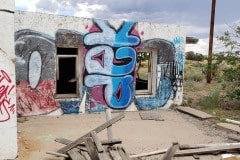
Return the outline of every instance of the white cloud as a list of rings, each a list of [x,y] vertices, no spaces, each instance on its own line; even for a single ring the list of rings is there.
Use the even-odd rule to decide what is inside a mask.
[[[185,48],[185,52],[194,51],[192,52],[199,53],[204,55],[208,55],[209,41],[209,39],[207,38],[203,39],[199,39],[199,40],[197,44],[186,44]],[[227,51],[229,51],[229,48],[226,48],[222,42],[216,38],[214,38],[213,41],[213,53],[217,53]]]
[[[187,30],[188,34],[197,34],[195,33],[200,34],[208,34],[210,29],[208,28],[210,27],[205,27],[193,26],[189,25],[188,27],[187,25]]]
[[[15,0],[15,7],[18,8],[25,8],[27,12],[28,11],[32,11],[33,12],[37,10],[36,5],[39,1],[40,0]]]
[[[15,0],[16,10],[23,10],[35,12],[41,12],[59,14],[63,15],[83,17],[87,18],[110,19],[116,19],[132,21],[149,22],[164,24],[170,24],[185,25],[187,28],[187,36],[192,36],[198,38],[206,38],[209,36],[210,24],[210,11],[206,8],[210,7],[210,3],[206,0],[203,2],[197,2],[190,0],[185,0],[184,2],[177,0],[167,1],[169,0],[155,1],[143,0],[139,1],[133,0],[122,0],[120,1],[106,0],[37,0]],[[215,26],[215,30],[214,37],[222,35],[223,32],[229,29],[228,25],[232,26],[231,25],[235,23],[237,19],[240,20],[237,16],[240,10],[232,9],[230,8],[233,7],[239,6],[240,0],[231,0],[235,2],[230,3],[227,1],[220,1],[217,7],[216,13]],[[231,6],[226,7],[225,3]]]
[[[93,18],[95,12],[104,10],[105,8],[106,10],[106,6],[105,5],[91,4],[90,4],[86,2],[84,3],[78,3],[77,5],[78,9],[74,15],[75,16],[89,18]]]

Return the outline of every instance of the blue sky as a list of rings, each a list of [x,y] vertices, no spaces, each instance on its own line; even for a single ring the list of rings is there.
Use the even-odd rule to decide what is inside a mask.
[[[211,6],[212,0],[15,0],[16,11],[17,10],[39,12],[50,13],[62,15],[66,15],[84,17],[89,18],[112,19],[119,19],[131,21],[153,22],[156,23],[185,25],[187,29],[187,36],[192,36],[203,39],[209,38],[209,30]],[[229,26],[240,23],[240,0],[217,0],[216,8],[215,27],[215,36],[221,35]]]

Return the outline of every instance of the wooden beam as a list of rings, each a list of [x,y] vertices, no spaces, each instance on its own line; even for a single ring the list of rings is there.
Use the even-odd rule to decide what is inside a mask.
[[[85,160],[85,159],[80,153],[78,149],[74,148],[72,149],[67,152],[69,156],[72,160]]]
[[[104,151],[104,146],[103,148],[102,144],[97,136],[95,131],[92,131],[91,133],[91,137],[92,137],[95,144],[98,152],[100,153]]]
[[[110,149],[112,150],[109,150],[111,158],[114,160],[122,160],[121,156],[120,156],[118,151],[116,150]]]
[[[239,134],[240,134],[240,127],[238,125],[227,123],[217,123],[216,126],[216,128],[221,129],[227,131],[235,132]]]
[[[163,149],[154,151],[151,152],[138,154],[134,155],[130,155],[130,158],[137,158],[151,156],[161,154],[166,153],[168,149]]]
[[[54,155],[60,157],[68,158],[69,156],[65,154],[63,154],[56,152],[51,151],[47,151],[46,153],[52,155]]]
[[[187,144],[180,145],[179,148],[180,150],[195,149],[199,148],[214,147],[224,146],[233,145],[240,145],[240,143],[211,143],[207,144],[195,144],[191,145]]]
[[[212,118],[215,117],[211,115],[199,110],[189,107],[185,107],[179,106],[181,107],[176,107],[177,110],[184,113],[188,114],[203,120]]]
[[[230,145],[216,146],[211,146],[203,148],[194,149],[180,150],[176,152],[174,156],[181,156],[196,155],[201,154],[214,153],[224,151],[239,150],[240,148],[240,144],[228,144]],[[159,150],[147,153],[143,153],[135,155],[131,155],[130,158],[137,158],[150,156],[155,155],[166,153],[168,149],[161,149],[163,150]]]
[[[231,141],[232,140],[239,142],[240,142],[240,136],[230,136],[228,137]]]
[[[102,145],[111,145],[120,144],[123,142],[119,139],[111,139],[113,140],[108,141],[110,140],[103,140],[101,141]],[[63,138],[59,138],[61,137],[55,139],[55,141],[59,143],[67,145],[73,142],[73,141]],[[79,144],[79,146],[85,146],[85,144]]]
[[[71,143],[62,148],[57,151],[57,152],[61,153],[65,153],[69,150],[75,147],[79,144],[83,143],[86,137],[90,137],[91,130],[90,132],[89,132],[81,137],[77,139]],[[123,113],[119,114],[119,115],[104,123],[95,129],[91,131],[94,131],[97,133],[98,133],[110,126],[120,120],[125,117],[124,113]]]
[[[119,146],[117,147],[120,157],[121,155],[122,160],[130,160],[130,158],[123,148]]]
[[[163,160],[171,160],[174,156],[174,155],[179,148],[179,144],[176,142],[175,141],[172,145],[167,151],[164,155],[162,159]]]
[[[87,137],[85,140],[85,144],[87,148],[89,154],[92,160],[99,160],[98,153],[97,155],[95,144],[94,146],[94,142],[93,142],[91,137]]]
[[[111,125],[107,128],[107,132],[108,140],[112,140],[113,139],[112,130],[112,125]],[[111,118],[111,110],[112,109],[108,108],[106,110],[106,119],[108,122]]]
[[[210,147],[196,149],[184,150],[179,151],[175,153],[175,156],[188,156],[198,154],[196,155],[205,154],[220,152],[224,151],[225,153],[226,151],[239,150],[240,148],[240,144],[238,145],[228,145],[224,146]]]

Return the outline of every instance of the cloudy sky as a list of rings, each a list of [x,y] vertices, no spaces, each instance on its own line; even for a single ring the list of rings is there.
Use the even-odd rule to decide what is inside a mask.
[[[187,36],[191,36],[203,39],[207,39],[209,35],[209,29],[211,10],[211,0],[15,0],[16,11],[17,10],[50,13],[62,15],[76,16],[89,18],[112,19],[119,19],[131,21],[137,21],[170,24],[176,24],[185,25],[187,28]],[[217,0],[216,6],[215,27],[215,36],[221,35],[230,26],[240,22],[240,0]]]

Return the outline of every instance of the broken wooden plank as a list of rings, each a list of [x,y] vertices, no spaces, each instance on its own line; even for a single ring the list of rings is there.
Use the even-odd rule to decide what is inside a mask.
[[[183,107],[179,106],[181,107],[177,107],[175,108],[181,112],[188,114],[203,120],[213,118],[215,117],[211,115],[196,109],[188,107]]]
[[[169,149],[160,149],[162,150],[158,150],[146,153],[142,153],[134,155],[130,155],[130,158],[135,158],[146,157],[160,154],[167,153],[165,152]]]
[[[95,144],[94,146],[94,142],[93,142],[91,137],[86,137],[85,140],[85,144],[87,148],[89,155],[90,156],[92,160],[99,160],[98,153],[97,155]]]
[[[56,138],[55,141],[59,143],[67,145],[71,143],[72,143],[72,141],[64,138]],[[85,144],[80,144],[77,146],[75,147],[78,148],[78,149],[83,151],[87,151],[86,146],[85,148]]]
[[[111,145],[120,144],[123,142],[119,139],[113,139],[111,140],[101,140],[102,145]],[[73,142],[73,141],[63,138],[56,138],[55,141],[59,143],[61,143],[67,145]],[[83,146],[84,148],[85,144],[79,144],[79,146]]]
[[[166,152],[163,156],[162,160],[171,160],[174,156],[174,155],[178,149],[179,148],[179,144],[176,142],[175,141],[172,145]]]
[[[83,143],[84,142],[84,138],[87,137],[89,137],[91,132],[90,130],[90,132],[89,132],[81,137],[77,139],[71,143],[62,148],[57,151],[57,152],[61,153],[65,153],[69,150],[75,147],[79,144]],[[115,123],[125,117],[124,113],[122,113],[108,121],[97,127],[96,129],[92,130],[93,132],[94,130],[97,134],[98,133],[103,130],[110,126],[111,125]]]
[[[123,148],[119,146],[117,147],[120,157],[121,155],[122,160],[130,160],[130,158]]]
[[[107,127],[107,132],[108,140],[112,140],[113,139],[112,130],[112,125],[108,126],[110,127]],[[106,110],[106,119],[108,122],[111,118],[111,110],[112,109],[108,108]]]
[[[240,160],[240,156],[235,155],[231,154],[224,154],[222,155],[221,156],[221,160]]]
[[[175,153],[175,156],[186,156],[193,155],[198,154],[196,155],[205,154],[209,154],[219,152],[224,152],[222,151],[226,152],[227,151],[238,150],[240,149],[240,145],[227,145],[225,146],[209,147],[196,149],[182,150],[179,151]]]
[[[160,113],[159,111],[147,111],[143,112],[139,112],[139,114],[142,120],[150,120],[161,121],[165,121],[163,120],[165,119],[161,118]]]
[[[69,156],[65,154],[60,153],[51,151],[48,151],[45,153],[49,154],[59,157],[61,157],[68,158]]]
[[[107,152],[100,152],[102,153],[98,153],[99,159],[102,160],[110,160],[110,157],[105,153]]]
[[[217,123],[216,126],[216,128],[223,129],[221,130],[229,131],[233,132],[240,133],[240,126],[232,124],[226,123]]]
[[[92,137],[97,149],[97,150],[99,153],[104,151],[104,146],[103,148],[102,144],[97,136],[95,131],[92,131],[91,133],[91,137]]]
[[[69,156],[72,160],[85,160],[85,159],[80,153],[78,149],[74,148],[72,149],[67,152]]]
[[[121,156],[120,156],[118,151],[113,149],[112,149],[110,150],[109,151],[110,155],[113,160],[122,160]]]
[[[80,150],[81,155],[86,159],[84,160],[91,160],[91,158],[88,153],[89,152],[81,151]]]
[[[240,136],[229,136],[228,138],[231,140],[235,141],[240,142]]]
[[[187,144],[183,144],[179,146],[180,151],[181,150],[194,149],[200,148],[213,147],[223,146],[232,145],[240,145],[240,143],[210,143],[208,144],[193,144],[191,145]]]

